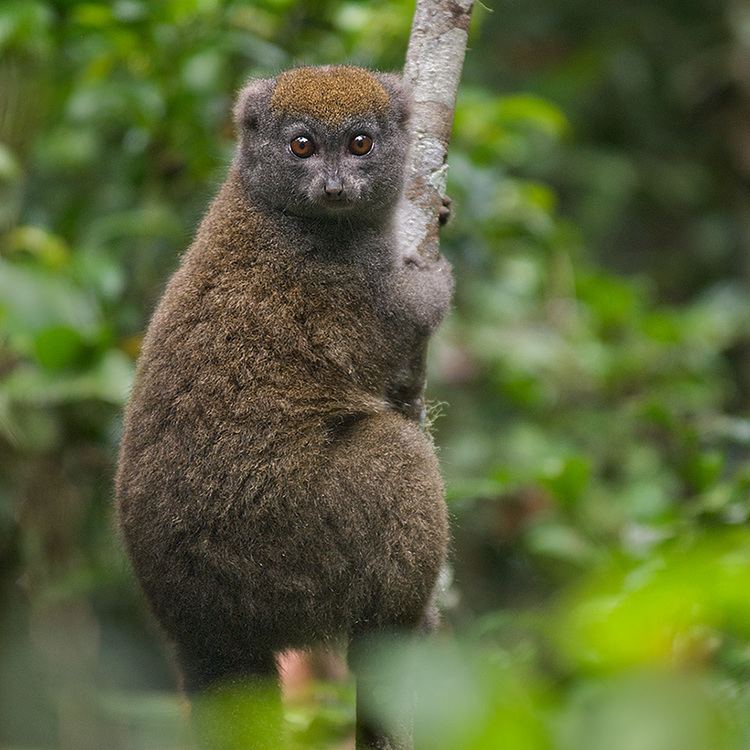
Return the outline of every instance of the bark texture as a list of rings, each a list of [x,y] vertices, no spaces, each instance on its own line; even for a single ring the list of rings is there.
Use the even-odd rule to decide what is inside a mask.
[[[415,248],[422,259],[433,259],[439,256],[439,226],[436,220],[445,190],[447,174],[446,156],[452,127],[456,96],[466,49],[473,0],[417,0],[403,76],[412,90],[414,105],[412,120],[413,142],[406,168],[406,187],[398,223],[402,247]]]

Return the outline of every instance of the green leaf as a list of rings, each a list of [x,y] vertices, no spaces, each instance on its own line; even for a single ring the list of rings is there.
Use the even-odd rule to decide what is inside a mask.
[[[23,46],[27,45],[38,50],[40,46],[40,42],[44,40],[53,20],[53,14],[51,8],[45,3],[34,0],[5,0],[0,9],[0,52],[12,44]]]
[[[584,456],[572,456],[565,459],[548,462],[540,479],[541,483],[548,489],[562,502],[568,505],[572,505],[578,502],[589,483],[592,471],[591,461]]]
[[[63,267],[69,259],[70,251],[63,239],[41,227],[27,225],[17,227],[7,234],[7,245],[10,253],[27,253],[34,256],[43,265],[53,269]]]
[[[19,163],[10,148],[4,144],[0,142],[0,182],[16,182],[20,176],[22,171]]]
[[[133,367],[131,360],[118,350],[110,350],[86,372],[55,373],[42,370],[30,365],[19,365],[5,378],[0,381],[0,399],[5,398],[12,404],[39,407],[44,407],[90,399],[99,400],[120,406],[124,405],[132,385]]]
[[[85,349],[85,343],[78,330],[64,326],[52,326],[39,331],[36,335],[34,341],[34,353],[38,362],[47,370],[56,371],[71,367],[79,361]]]

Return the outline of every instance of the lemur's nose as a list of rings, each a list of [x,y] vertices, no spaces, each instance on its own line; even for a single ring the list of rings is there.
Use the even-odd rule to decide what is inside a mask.
[[[324,188],[326,195],[334,197],[340,196],[343,191],[343,183],[340,177],[333,177],[331,178],[327,178],[325,184]]]

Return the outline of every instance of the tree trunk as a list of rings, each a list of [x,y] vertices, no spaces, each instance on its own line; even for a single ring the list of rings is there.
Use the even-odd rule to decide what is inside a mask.
[[[473,0],[417,0],[403,74],[404,81],[411,90],[413,101],[411,124],[411,146],[405,167],[405,186],[396,219],[397,241],[405,255],[416,254],[421,266],[426,267],[440,261],[438,216],[445,193],[448,168],[446,158],[451,133],[457,92],[466,49]],[[424,428],[427,416],[424,396],[428,340],[424,340],[404,364],[407,386],[404,402],[413,403],[414,417]]]
[[[405,81],[412,89],[414,108],[411,121],[413,137],[412,146],[406,168],[405,193],[397,224],[402,247],[415,247],[422,258],[436,258],[439,253],[439,228],[437,217],[445,191],[447,172],[446,158],[452,126],[456,96],[465,54],[473,0],[417,0],[403,75]]]

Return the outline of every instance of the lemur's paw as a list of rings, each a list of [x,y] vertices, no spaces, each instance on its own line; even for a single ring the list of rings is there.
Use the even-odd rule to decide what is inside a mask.
[[[439,222],[440,226],[444,226],[448,222],[451,217],[452,213],[452,199],[446,195],[442,197],[442,204],[439,210]]]

